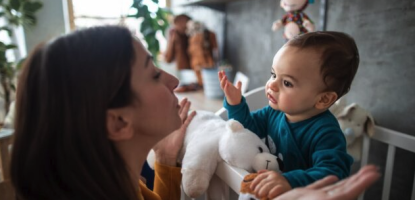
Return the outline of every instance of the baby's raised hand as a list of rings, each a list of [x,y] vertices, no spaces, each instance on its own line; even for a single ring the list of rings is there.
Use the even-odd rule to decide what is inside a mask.
[[[289,183],[285,178],[284,176],[274,171],[273,171],[262,170],[258,172],[259,174],[253,181],[250,186],[254,193],[258,198],[261,198],[266,197],[271,199],[276,197],[292,189],[291,185]]]
[[[229,105],[236,105],[240,104],[242,96],[241,89],[242,84],[239,80],[236,86],[236,87],[231,83],[229,81],[224,71],[219,71],[218,74],[219,79],[221,88],[223,90],[226,97],[226,99]]]

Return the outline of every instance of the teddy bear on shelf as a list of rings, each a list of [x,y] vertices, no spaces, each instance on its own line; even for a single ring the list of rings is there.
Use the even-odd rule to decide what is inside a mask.
[[[201,88],[203,85],[203,80],[201,70],[205,68],[214,68],[218,57],[218,46],[216,38],[216,34],[212,31],[208,30],[202,22],[198,21],[191,20],[187,22],[187,30],[186,32],[189,37],[189,44],[187,52],[188,52],[191,67],[195,72],[198,84]]]
[[[305,33],[314,31],[315,29],[313,21],[302,11],[308,6],[309,0],[281,0],[280,5],[287,13],[283,17],[283,18],[278,20],[273,23],[272,30],[276,31],[284,25],[284,33],[283,35],[285,39],[289,40],[297,35]]]
[[[217,194],[209,194],[207,189],[216,185],[210,183],[213,176],[219,163],[224,161],[233,166],[251,172],[255,172],[254,169],[265,169],[276,170],[280,168],[281,163],[278,163],[277,157],[269,153],[269,149],[262,140],[249,130],[244,128],[239,122],[232,120],[225,121],[214,113],[205,111],[198,111],[196,115],[188,126],[183,147],[179,155],[178,161],[182,166],[182,188],[187,195],[192,198],[196,198],[207,192],[213,200]],[[150,154],[147,160],[151,168],[154,164],[154,155]]]

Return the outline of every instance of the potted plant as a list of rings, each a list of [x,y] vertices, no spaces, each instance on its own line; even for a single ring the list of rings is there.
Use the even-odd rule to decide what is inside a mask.
[[[140,18],[144,19],[141,24],[140,31],[143,35],[148,47],[147,47],[151,54],[156,57],[160,51],[160,47],[159,42],[156,37],[156,32],[160,31],[164,34],[169,25],[167,18],[167,16],[169,13],[168,11],[158,6],[159,0],[152,0],[152,2],[156,4],[157,10],[155,11],[150,11],[148,5],[144,4],[144,0],[133,0],[132,6],[130,7],[134,9],[138,12],[136,14],[128,15],[127,17]]]
[[[16,42],[16,38],[14,34],[14,28],[21,26],[26,27],[32,26],[36,24],[36,19],[35,14],[43,5],[40,1],[24,0],[10,0],[8,1],[0,0],[0,17],[4,18],[6,22],[6,25],[0,27],[0,31],[6,31],[11,41]],[[3,41],[0,40],[0,86],[2,90],[2,96],[4,99],[4,108],[7,114],[12,98],[12,95],[16,88],[14,81],[17,71],[23,60],[16,61],[11,61],[6,55],[6,51],[18,48],[16,45],[9,42]]]

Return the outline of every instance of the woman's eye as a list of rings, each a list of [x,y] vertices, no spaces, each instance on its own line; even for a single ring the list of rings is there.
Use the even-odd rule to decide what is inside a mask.
[[[293,85],[289,82],[285,80],[283,82],[284,86],[288,87],[292,87]]]
[[[161,71],[156,71],[156,73],[153,78],[155,79],[159,79],[159,78],[161,75]]]

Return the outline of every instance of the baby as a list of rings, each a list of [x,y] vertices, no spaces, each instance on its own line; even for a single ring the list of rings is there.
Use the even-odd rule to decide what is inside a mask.
[[[348,176],[353,159],[346,151],[346,142],[343,134],[336,119],[328,109],[335,101],[347,93],[358,68],[359,58],[357,46],[352,38],[346,34],[338,32],[328,31],[324,32],[312,32],[300,35],[287,42],[275,55],[271,69],[271,76],[266,84],[265,93],[269,101],[269,105],[259,110],[250,113],[245,99],[241,94],[241,82],[235,86],[231,84],[223,71],[218,74],[222,90],[225,94],[224,106],[228,111],[229,118],[234,118],[260,137],[264,138],[272,153],[281,157],[284,163],[284,171],[281,175],[272,171],[261,171],[260,175],[256,177],[251,186],[257,196],[273,198],[293,188],[305,186],[328,175],[336,175],[340,180]]]

